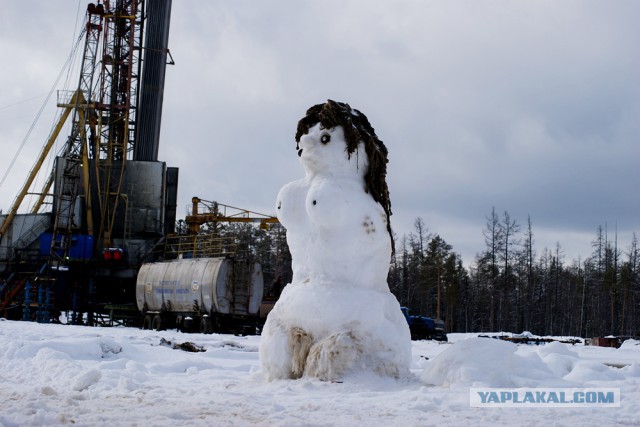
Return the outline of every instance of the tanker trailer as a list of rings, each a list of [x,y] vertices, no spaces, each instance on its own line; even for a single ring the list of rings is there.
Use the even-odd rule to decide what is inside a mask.
[[[261,265],[254,262],[233,260],[228,258],[205,258],[183,259],[143,264],[138,273],[136,285],[136,294],[137,306],[143,316],[143,329],[161,330],[167,327],[175,327],[182,331],[191,331],[198,330],[203,333],[221,332],[232,333],[255,334],[259,319],[259,311],[264,289]]]

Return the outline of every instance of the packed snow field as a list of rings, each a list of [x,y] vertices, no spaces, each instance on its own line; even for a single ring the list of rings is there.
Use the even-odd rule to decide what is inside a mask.
[[[267,381],[261,371],[258,348],[261,336],[249,336],[186,334],[174,331],[152,331],[121,327],[103,328],[17,322],[0,319],[0,426],[44,425],[269,425],[283,426],[402,425],[408,426],[477,425],[640,425],[640,341],[627,340],[620,349],[553,343],[542,345],[517,345],[493,339],[475,338],[476,334],[450,334],[450,343],[423,341],[412,342],[412,376],[398,380],[367,374],[348,377],[341,382],[325,382],[313,379]],[[616,408],[471,408],[469,402],[469,389],[473,387],[603,387],[620,389],[621,405]]]

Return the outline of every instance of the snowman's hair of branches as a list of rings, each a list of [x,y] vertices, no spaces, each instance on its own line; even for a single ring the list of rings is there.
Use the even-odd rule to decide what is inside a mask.
[[[392,250],[395,251],[393,234],[390,226],[391,205],[388,187],[386,181],[388,154],[387,148],[377,136],[374,129],[364,114],[357,110],[352,108],[346,103],[329,100],[326,103],[315,105],[308,109],[305,116],[298,123],[295,139],[298,143],[301,137],[309,132],[309,129],[319,123],[326,129],[331,129],[341,125],[344,132],[348,157],[357,150],[359,143],[363,142],[368,159],[369,167],[365,175],[365,190],[384,208],[387,218],[387,230],[391,238]]]

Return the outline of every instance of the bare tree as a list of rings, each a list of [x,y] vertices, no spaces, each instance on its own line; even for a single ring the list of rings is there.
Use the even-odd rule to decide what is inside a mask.
[[[514,290],[513,279],[512,264],[515,252],[514,248],[520,243],[517,237],[520,228],[515,219],[511,218],[508,212],[504,211],[502,221],[499,225],[500,231],[501,242],[500,246],[502,250],[500,257],[503,265],[502,278],[502,287],[499,294],[499,327],[505,327],[507,323],[513,323],[504,318],[512,312],[511,308],[516,304],[510,304],[510,293]]]
[[[501,250],[502,240],[502,231],[499,218],[495,211],[495,207],[493,207],[490,216],[486,218],[486,227],[483,232],[486,248],[487,257],[485,259],[490,262],[488,266],[490,275],[490,279],[487,285],[488,289],[490,305],[489,310],[489,325],[491,330],[495,330],[495,321],[496,309],[495,305],[498,277],[499,270],[498,267],[498,257]]]

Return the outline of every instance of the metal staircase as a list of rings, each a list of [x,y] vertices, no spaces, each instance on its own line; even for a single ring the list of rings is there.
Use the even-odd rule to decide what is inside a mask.
[[[38,256],[30,255],[32,251],[29,250],[38,240],[40,236],[49,227],[50,221],[49,217],[44,217],[36,222],[23,233],[18,238],[12,245],[11,250],[13,253],[8,262],[14,271],[10,274],[4,282],[0,283],[0,316],[9,317],[9,311],[18,309],[22,306],[25,299],[25,295],[22,291],[33,281],[37,274],[35,271],[20,271],[24,266],[33,265],[37,260]],[[37,254],[40,250],[36,249],[33,251]],[[14,318],[16,313],[12,313]]]
[[[36,222],[23,233],[19,237],[13,244],[14,258],[16,252],[25,250],[31,246],[39,239],[41,234],[46,231],[50,224],[50,218],[48,217],[44,217]]]
[[[251,296],[251,287],[252,263],[244,261],[235,261],[233,264],[233,313],[239,315],[248,315],[247,309]]]

